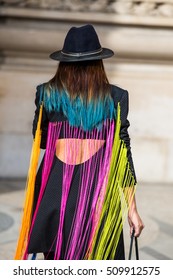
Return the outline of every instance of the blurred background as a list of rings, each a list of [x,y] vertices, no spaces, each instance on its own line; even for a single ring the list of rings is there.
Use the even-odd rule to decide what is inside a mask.
[[[13,259],[20,225],[26,177],[28,169],[32,142],[32,123],[34,111],[35,90],[37,85],[50,79],[56,71],[57,63],[49,58],[49,53],[62,48],[65,36],[70,27],[83,25],[88,23],[93,24],[99,36],[101,45],[112,49],[115,53],[114,57],[104,61],[109,81],[129,91],[129,120],[131,124],[129,129],[133,158],[138,180],[137,199],[138,210],[146,226],[139,240],[140,259],[173,259],[173,209],[172,205],[173,197],[173,63],[173,0],[69,0],[0,0],[0,259]],[[127,223],[124,231],[127,254],[129,247],[129,231]]]

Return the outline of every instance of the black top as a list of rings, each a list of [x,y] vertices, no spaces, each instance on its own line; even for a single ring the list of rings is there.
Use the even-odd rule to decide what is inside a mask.
[[[136,184],[137,182],[136,177],[132,156],[130,144],[130,138],[128,132],[128,128],[130,124],[127,118],[128,115],[129,105],[128,91],[125,90],[117,86],[113,85],[111,85],[111,95],[114,101],[115,108],[117,108],[118,103],[120,103],[120,109],[121,107],[120,114],[121,124],[120,133],[120,137],[124,142],[127,148],[127,154],[130,166],[130,168],[134,177]],[[66,116],[61,112],[56,112],[54,111],[50,112],[46,111],[46,110],[43,105],[43,111],[41,127],[42,131],[41,146],[42,150],[46,148],[47,135],[49,122],[61,122],[66,121],[68,120]],[[33,122],[33,130],[32,128],[33,137],[35,137],[35,134],[37,126],[39,112],[40,92],[40,84],[37,88],[35,102],[36,107],[35,114]],[[63,138],[63,134],[62,136],[61,133],[59,138]]]

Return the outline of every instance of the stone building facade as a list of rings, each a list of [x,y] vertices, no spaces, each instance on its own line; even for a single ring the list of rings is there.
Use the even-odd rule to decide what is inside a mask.
[[[173,183],[173,90],[173,0],[92,0],[5,0],[0,2],[0,159],[0,177],[26,177],[32,141],[31,129],[34,110],[34,102],[36,85],[50,79],[56,70],[57,63],[48,59],[49,53],[57,49],[61,49],[66,32],[72,26],[78,26],[89,23],[94,25],[99,35],[101,44],[114,50],[116,56],[105,61],[105,66],[110,82],[129,90],[130,104],[129,118],[131,125],[129,130],[134,161],[139,182],[166,183]]]

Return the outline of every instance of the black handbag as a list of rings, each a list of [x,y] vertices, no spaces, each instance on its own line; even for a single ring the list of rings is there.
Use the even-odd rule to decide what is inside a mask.
[[[137,237],[134,236],[135,232],[134,228],[131,236],[130,246],[129,253],[128,261],[129,260],[131,260],[132,253],[133,243],[133,239],[135,242],[135,252],[136,260],[139,260],[139,256],[138,243]]]

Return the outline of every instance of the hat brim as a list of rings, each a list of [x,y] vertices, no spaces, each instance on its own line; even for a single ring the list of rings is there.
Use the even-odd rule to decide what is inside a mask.
[[[82,61],[97,60],[109,58],[113,56],[114,54],[115,53],[111,50],[107,48],[102,48],[102,51],[100,53],[96,54],[89,55],[83,56],[85,55],[79,56],[72,56],[66,55],[61,52],[61,50],[51,53],[49,57],[54,60],[65,62],[71,62]]]

